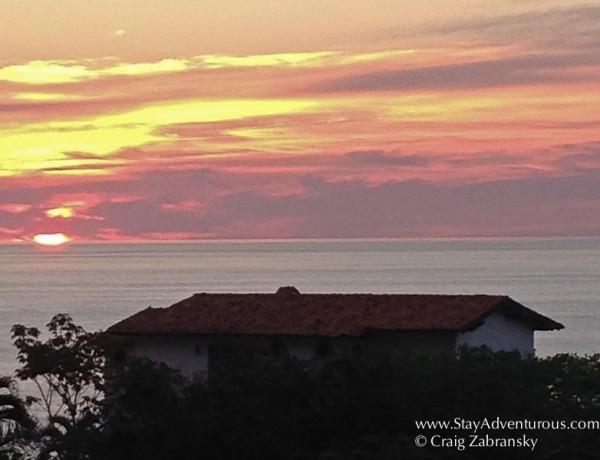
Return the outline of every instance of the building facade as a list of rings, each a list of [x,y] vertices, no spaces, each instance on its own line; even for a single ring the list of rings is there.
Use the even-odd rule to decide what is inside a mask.
[[[493,351],[517,351],[524,357],[534,355],[534,330],[561,330],[563,325],[532,310],[505,296],[470,295],[338,294],[301,294],[295,287],[282,287],[274,294],[198,294],[166,308],[148,308],[110,327],[107,332],[118,339],[126,356],[146,358],[164,363],[191,379],[205,379],[211,367],[211,350],[217,341],[225,338],[257,353],[285,353],[300,359],[324,358],[345,353],[426,354],[451,354],[463,347],[486,347]]]

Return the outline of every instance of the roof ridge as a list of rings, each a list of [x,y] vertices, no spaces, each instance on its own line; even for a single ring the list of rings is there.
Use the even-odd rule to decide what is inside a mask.
[[[275,293],[198,293],[165,308],[149,307],[110,327],[108,331],[119,333],[210,333],[215,330],[238,334],[339,336],[344,335],[361,335],[358,331],[371,330],[436,330],[459,331],[481,320],[503,305],[514,315],[534,329],[540,330],[561,329],[562,325],[526,307],[507,296],[479,294],[378,294],[368,293],[354,294],[316,293],[302,294],[295,288],[288,286]]]

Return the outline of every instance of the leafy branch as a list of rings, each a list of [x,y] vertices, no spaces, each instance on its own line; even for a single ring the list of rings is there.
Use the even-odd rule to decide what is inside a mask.
[[[42,407],[50,420],[64,416],[72,425],[86,415],[98,413],[104,382],[103,374],[104,358],[97,334],[87,332],[80,326],[75,324],[69,314],[56,314],[46,326],[50,337],[44,342],[40,339],[41,333],[39,329],[18,324],[12,327],[12,338],[18,351],[17,358],[22,367],[16,370],[17,377],[23,380],[33,380],[39,391],[39,398],[28,397],[28,402],[37,403]]]

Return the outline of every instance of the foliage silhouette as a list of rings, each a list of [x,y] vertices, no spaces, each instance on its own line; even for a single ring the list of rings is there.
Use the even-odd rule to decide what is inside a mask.
[[[18,393],[16,383],[11,377],[0,377],[0,460],[15,458],[26,458],[30,451],[29,446],[33,440],[35,431],[37,424],[35,420],[28,411],[25,401],[21,399]]]
[[[527,435],[539,439],[535,450],[498,448],[472,449],[417,447],[414,441],[416,435],[469,436],[473,432],[466,429],[449,431],[416,429],[416,420],[489,420],[600,421],[600,356],[559,355],[542,359],[521,359],[517,353],[492,353],[484,349],[462,351],[459,356],[391,356],[383,354],[337,355],[303,362],[290,356],[281,347],[259,352],[222,336],[210,345],[210,372],[207,382],[189,382],[164,365],[136,359],[109,360],[110,379],[103,380],[105,348],[94,334],[87,334],[66,315],[56,315],[49,324],[50,340],[41,343],[39,330],[16,325],[12,330],[22,366],[16,373],[20,378],[41,379],[59,396],[63,412],[52,411],[46,428],[38,433],[40,459],[56,454],[61,460],[190,459],[249,460],[271,458],[283,460],[434,459],[522,459],[583,460],[600,458],[600,429],[527,431]],[[496,430],[485,433],[498,437],[516,437],[524,432]],[[107,396],[103,399],[96,394],[104,388]],[[53,407],[42,396],[43,407]],[[87,396],[86,390],[93,390],[95,396]]]
[[[386,356],[345,357],[305,362],[281,355],[276,358],[252,354],[242,349],[227,352],[227,363],[205,383],[181,385],[181,381],[166,384],[172,377],[146,363],[137,371],[124,375],[126,382],[112,407],[114,415],[107,420],[103,450],[97,458],[124,459],[132,455],[132,444],[117,438],[124,433],[137,446],[143,446],[145,458],[160,458],[170,452],[173,458],[185,459],[201,457],[209,459],[410,459],[480,459],[482,455],[490,459],[531,459],[531,449],[488,448],[460,451],[450,448],[417,448],[414,443],[415,435],[424,434],[415,428],[415,420],[452,420],[458,417],[470,420],[525,420],[600,420],[600,356],[578,357],[562,355],[544,359],[522,359],[514,353],[491,353],[485,350],[464,351],[459,358],[406,356],[394,359]],[[574,431],[563,430],[527,432],[539,439],[534,458],[560,459],[599,459],[599,429]],[[489,435],[514,437],[522,432],[494,431]],[[138,390],[149,384],[157,393],[144,390],[145,397],[140,397]],[[437,434],[469,436],[472,432],[447,432]],[[139,426],[130,422],[139,416],[144,419]]]
[[[44,420],[40,420],[42,428],[38,429],[38,459],[57,458],[63,460],[87,458],[88,444],[93,443],[93,432],[100,428],[101,401],[104,383],[104,355],[98,334],[86,332],[81,326],[75,324],[68,314],[56,314],[46,326],[50,337],[45,341],[41,341],[41,331],[34,327],[27,327],[19,324],[12,326],[12,338],[18,351],[17,358],[22,366],[16,370],[16,376],[22,380],[32,380],[39,391],[39,396],[31,396],[26,400],[30,404],[37,404],[44,412]]]

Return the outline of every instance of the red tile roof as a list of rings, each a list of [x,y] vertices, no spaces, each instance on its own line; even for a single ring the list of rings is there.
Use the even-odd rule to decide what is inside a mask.
[[[501,311],[511,317],[518,318],[536,330],[563,329],[563,325],[535,312],[505,296],[471,295],[405,295],[395,294],[385,295],[363,294],[300,294],[294,287],[283,287],[274,294],[196,294],[167,308],[147,308],[125,319],[109,328],[107,332],[118,334],[205,334],[218,333],[264,335],[359,336],[368,330],[435,330],[458,331],[474,329],[489,315],[495,311]]]

